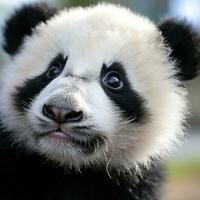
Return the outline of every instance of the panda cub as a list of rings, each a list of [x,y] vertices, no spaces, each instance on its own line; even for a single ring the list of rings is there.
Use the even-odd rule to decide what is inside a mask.
[[[184,85],[184,81],[194,78],[197,74],[200,58],[199,45],[199,36],[192,27],[184,22],[170,19],[156,25],[148,19],[119,6],[107,4],[100,4],[94,7],[76,8],[60,11],[43,4],[38,3],[24,6],[20,8],[6,20],[3,32],[4,38],[3,48],[10,56],[1,73],[0,83],[0,122],[1,126],[0,135],[0,200],[134,200],[160,200],[161,183],[163,178],[162,168],[159,163],[171,150],[179,144],[179,140],[183,134],[184,124],[187,114],[187,93]]]

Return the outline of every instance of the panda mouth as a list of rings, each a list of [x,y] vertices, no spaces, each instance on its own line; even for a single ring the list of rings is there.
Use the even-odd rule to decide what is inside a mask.
[[[54,131],[50,131],[42,134],[37,135],[41,138],[42,137],[43,137],[52,139],[54,142],[61,143],[70,143],[77,148],[77,147],[82,149],[82,151],[86,154],[90,154],[94,152],[104,145],[105,145],[106,141],[106,137],[98,133],[97,133],[89,134],[84,131],[80,129],[78,129],[78,131],[75,129],[71,131],[65,132],[60,129],[58,129]],[[72,136],[75,135],[76,135],[76,137]]]

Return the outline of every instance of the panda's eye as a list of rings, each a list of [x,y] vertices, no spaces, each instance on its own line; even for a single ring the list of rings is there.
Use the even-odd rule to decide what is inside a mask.
[[[121,90],[123,88],[123,84],[121,75],[117,72],[112,71],[108,73],[104,79],[104,81],[103,81],[105,86],[110,89],[113,90]]]
[[[55,62],[57,63],[52,64],[49,69],[46,76],[47,76],[48,79],[52,79],[55,78],[61,74],[62,70],[62,64],[59,62]]]

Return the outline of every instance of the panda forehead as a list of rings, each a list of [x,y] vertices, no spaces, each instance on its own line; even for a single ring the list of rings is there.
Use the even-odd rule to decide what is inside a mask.
[[[118,7],[105,5],[101,5],[87,9],[72,9],[68,11],[66,10],[57,15],[45,24],[41,24],[36,30],[40,38],[36,38],[34,42],[43,41],[47,44],[43,46],[48,46],[56,51],[62,51],[66,54],[70,54],[70,56],[74,60],[87,60],[90,64],[95,59],[91,59],[91,57],[95,58],[97,63],[98,58],[101,63],[103,58],[105,62],[111,59],[118,53],[126,51],[136,50],[138,47],[138,41],[148,44],[149,41],[154,42],[157,35],[158,31],[155,25],[145,18],[132,13],[126,9]]]
[[[113,32],[95,37],[94,35],[88,36],[81,34],[78,36],[66,37],[64,40],[62,37],[54,38],[54,36],[49,36],[44,39],[39,39],[28,46],[27,50],[28,52],[25,51],[25,58],[27,54],[31,55],[27,57],[32,59],[26,61],[31,65],[30,60],[37,60],[35,64],[32,68],[36,70],[36,75],[38,71],[37,71],[40,67],[41,73],[45,68],[46,69],[49,63],[59,54],[63,54],[64,57],[68,56],[68,60],[65,68],[63,72],[77,73],[77,75],[83,73],[87,74],[96,73],[95,75],[98,75],[104,63],[109,66],[114,62],[121,62],[125,66],[126,60],[132,57],[134,61],[134,57],[137,53],[138,49],[142,47],[142,43],[134,45],[131,40],[129,34],[121,34]],[[36,46],[36,43],[38,43],[37,50],[32,45]],[[37,56],[37,59],[34,58]],[[131,63],[134,65],[134,62]],[[68,33],[65,34],[68,35]]]
[[[65,47],[65,49],[57,46],[51,48],[51,44],[49,44],[49,48],[45,48],[45,52],[40,52],[39,56],[33,52],[30,52],[34,49],[30,48],[28,51],[30,50],[29,57],[22,60],[18,62],[22,62],[16,64],[21,66],[17,69],[21,71],[24,66],[26,72],[29,72],[30,68],[30,75],[33,76],[39,74],[48,68],[50,63],[59,55],[62,55],[65,59],[67,56],[67,61],[62,74],[67,74],[77,76],[85,76],[83,75],[92,76],[99,76],[101,70],[104,63],[108,67],[115,62],[119,62],[123,63],[123,59],[129,54],[125,55],[125,51],[128,48],[126,44],[122,43],[113,42],[118,40],[116,39],[110,41],[107,39],[102,39],[99,43],[95,42],[89,46],[87,45],[87,41],[84,41],[84,43],[71,43],[73,44],[67,43],[62,43]],[[26,66],[28,62],[29,67]],[[43,48],[42,46],[37,49]],[[53,52],[52,48],[54,48]],[[38,59],[33,59],[36,58]]]
[[[94,7],[90,7],[86,9],[82,8],[73,8],[69,10],[65,10],[61,12],[57,15],[48,21],[47,25],[50,29],[54,29],[58,32],[65,32],[65,30],[69,30],[74,34],[86,33],[87,34],[91,32],[95,32],[99,34],[103,33],[110,31],[112,32],[117,30],[118,32],[125,33],[129,31],[139,33],[145,32],[146,33],[153,31],[154,32],[156,28],[155,24],[145,17],[139,15],[132,12],[125,8],[118,6],[110,5],[106,5],[102,4],[104,5],[99,5]]]
[[[108,37],[106,34],[102,35],[97,38],[93,35],[91,37],[84,34],[79,34],[79,36],[65,37],[67,38],[57,37],[57,38],[53,35],[45,34],[43,29],[42,34],[35,35],[27,40],[24,46],[24,50],[16,58],[16,64],[19,71],[23,70],[22,67],[28,73],[30,69],[30,75],[33,76],[38,74],[46,70],[49,64],[58,54],[62,54],[64,57],[68,57],[63,73],[70,73],[75,75],[82,74],[92,74],[98,76],[104,63],[108,66],[117,61],[122,63],[123,57],[127,56],[128,50],[130,45],[127,44],[124,35],[120,36],[119,34],[113,35],[108,34]],[[71,35],[67,30],[66,35]],[[25,59],[20,59],[23,57]]]
[[[69,58],[66,66],[64,72],[67,70],[78,75],[84,73],[89,75],[92,73],[96,76],[98,75],[104,62],[108,65],[108,66],[114,62],[122,62],[128,58],[133,57],[140,48],[140,53],[150,48],[149,44],[157,42],[155,39],[157,35],[158,31],[155,25],[145,18],[134,14],[122,8],[102,5],[94,8],[86,9],[72,9],[68,11],[65,10],[51,19],[45,24],[43,23],[38,26],[34,32],[34,34],[26,39],[23,47],[25,51],[21,51],[22,55],[18,55],[19,64],[23,69],[23,65],[29,63],[30,76],[34,76],[46,69],[49,63],[57,54],[61,53]],[[111,12],[115,17],[110,17]],[[145,60],[145,52],[143,55]],[[29,71],[27,68],[25,71]]]

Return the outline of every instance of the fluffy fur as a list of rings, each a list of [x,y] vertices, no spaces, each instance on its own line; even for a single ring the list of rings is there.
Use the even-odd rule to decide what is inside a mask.
[[[40,6],[25,6],[8,19],[4,33],[5,37],[4,48],[13,57],[4,68],[1,78],[1,90],[0,109],[2,129],[1,137],[6,140],[7,148],[11,155],[12,166],[19,164],[28,173],[35,167],[34,178],[41,176],[45,184],[49,185],[49,178],[59,184],[55,189],[56,197],[50,192],[43,193],[35,187],[27,191],[38,191],[41,199],[137,199],[157,199],[157,192],[156,187],[159,182],[153,183],[154,178],[160,177],[160,171],[156,169],[142,170],[142,174],[146,176],[143,180],[134,175],[128,175],[126,171],[140,169],[159,158],[165,156],[179,143],[179,139],[183,134],[183,126],[187,113],[187,94],[182,81],[196,77],[199,62],[199,58],[197,45],[198,35],[190,26],[178,21],[168,20],[157,26],[148,19],[133,13],[127,9],[112,5],[102,4],[87,8],[75,8],[58,12],[53,17],[52,10],[45,7],[46,16]],[[77,123],[64,123],[59,125],[59,136],[62,132],[69,140],[55,137],[55,131],[58,127],[57,123],[51,119],[46,117],[42,111],[45,104],[68,108],[77,112],[82,111],[83,119]],[[116,92],[106,87],[105,81],[108,73],[113,71],[119,73],[124,86],[122,90]],[[52,66],[59,64],[63,71],[54,79],[46,81],[47,75]],[[57,168],[45,164],[42,168],[41,163],[45,160],[63,167]],[[106,188],[105,183],[109,185],[104,197],[98,188]],[[15,37],[16,42],[12,44],[11,36],[14,37],[13,29],[20,33]],[[12,199],[31,199],[26,194]],[[173,35],[178,29],[179,40],[173,40]],[[31,21],[26,14],[30,8],[32,12]],[[31,22],[26,27],[25,33],[23,20]],[[18,161],[16,148],[21,150]],[[61,174],[65,177],[63,182],[57,173]],[[62,168],[69,169],[64,176]],[[4,163],[10,164],[1,154]],[[83,171],[83,176],[73,171]],[[109,176],[114,177],[114,181],[109,180]],[[16,172],[16,168],[12,167],[11,171]],[[38,20],[38,12],[42,18]],[[36,180],[31,183],[32,188]],[[114,194],[117,189],[119,195]],[[75,189],[81,193],[76,194]],[[66,187],[66,191],[61,189]]]

